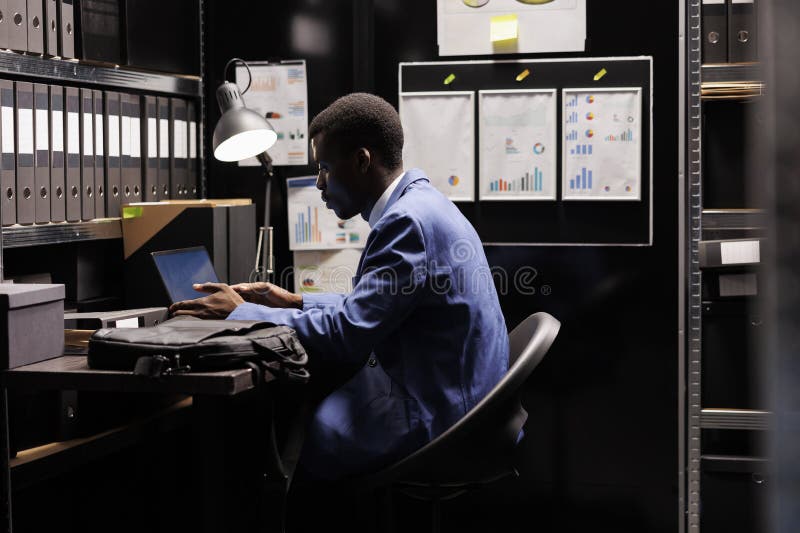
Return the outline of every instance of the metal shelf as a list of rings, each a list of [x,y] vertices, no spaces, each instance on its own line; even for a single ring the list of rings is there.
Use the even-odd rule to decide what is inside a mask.
[[[763,210],[755,209],[705,209],[702,213],[703,240],[723,240],[739,238],[758,237],[765,236],[767,221],[767,215]]]
[[[53,223],[27,226],[15,225],[2,228],[2,245],[4,249],[89,241],[109,239],[118,239],[122,237],[121,223],[119,218],[110,218],[84,222],[66,223]]]
[[[700,420],[701,427],[705,429],[723,429],[746,430],[766,430],[770,428],[772,415],[770,411],[735,409],[702,409]]]
[[[202,86],[200,78],[195,76],[172,75],[131,69],[113,65],[85,63],[74,60],[55,59],[23,54],[0,49],[0,76],[7,75],[45,81],[54,81],[70,83],[95,85],[116,88],[195,97],[201,97]]]
[[[702,82],[701,87],[701,93],[703,100],[739,100],[762,96],[765,86],[762,80],[761,68],[759,63],[736,63],[734,64],[704,64],[701,69]]]

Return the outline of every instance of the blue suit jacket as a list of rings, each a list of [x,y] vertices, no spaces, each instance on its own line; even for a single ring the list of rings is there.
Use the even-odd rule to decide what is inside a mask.
[[[354,280],[354,288],[349,295],[304,295],[303,309],[274,309],[248,303],[237,306],[229,319],[262,320],[293,327],[311,356],[331,362],[359,363],[364,365],[350,381],[327,397],[317,409],[308,431],[301,461],[308,473],[325,478],[340,478],[380,468],[416,450],[451,426],[491,390],[508,368],[508,335],[489,267],[478,234],[454,204],[433,187],[423,172],[416,169],[408,171],[391,195],[383,214],[369,235]]]

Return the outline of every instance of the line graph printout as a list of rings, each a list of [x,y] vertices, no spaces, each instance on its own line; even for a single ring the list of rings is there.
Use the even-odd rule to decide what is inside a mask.
[[[562,95],[563,146],[562,153],[562,199],[567,200],[641,200],[642,152],[642,103],[641,88],[604,88],[600,89],[564,89]]]
[[[554,90],[495,90],[479,91],[480,200],[556,200],[557,144],[557,94]]]

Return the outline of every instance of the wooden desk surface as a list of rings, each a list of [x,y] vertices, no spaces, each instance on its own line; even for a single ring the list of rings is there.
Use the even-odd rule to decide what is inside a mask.
[[[251,369],[243,369],[215,372],[177,374],[154,378],[134,375],[130,372],[98,370],[88,368],[86,355],[68,355],[4,371],[2,375],[3,384],[9,388],[103,391],[132,392],[166,392],[193,395],[198,394],[232,396],[254,388],[253,378]]]

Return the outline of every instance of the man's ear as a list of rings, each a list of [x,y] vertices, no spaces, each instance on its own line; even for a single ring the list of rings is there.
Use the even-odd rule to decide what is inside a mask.
[[[356,155],[356,161],[358,170],[363,173],[367,172],[371,164],[371,155],[370,151],[366,148],[362,147],[357,150]]]

